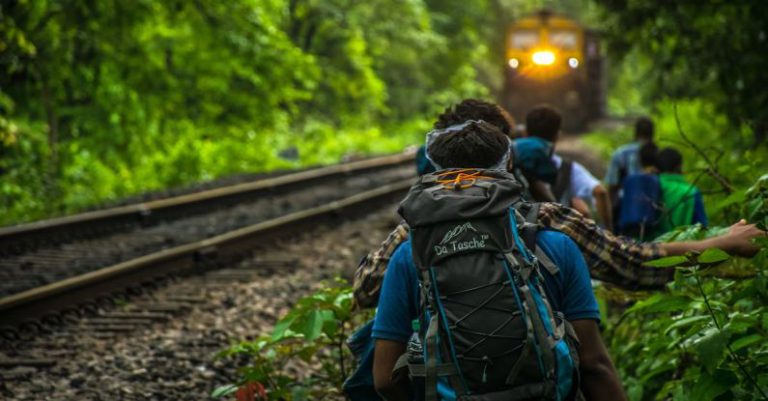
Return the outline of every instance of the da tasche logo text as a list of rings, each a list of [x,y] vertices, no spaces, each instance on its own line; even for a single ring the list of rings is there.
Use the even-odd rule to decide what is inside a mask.
[[[472,226],[470,222],[465,223],[457,226],[447,232],[441,241],[439,245],[435,245],[435,251],[438,256],[443,255],[447,253],[466,250],[484,248],[485,246],[485,242],[488,238],[488,234],[479,234],[479,236],[475,236],[469,240],[463,241],[456,241],[456,239],[466,232],[471,231],[477,233],[478,231]]]

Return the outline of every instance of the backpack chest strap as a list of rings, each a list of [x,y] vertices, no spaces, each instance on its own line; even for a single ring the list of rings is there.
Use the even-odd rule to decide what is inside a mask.
[[[534,252],[537,259],[540,265],[545,268],[550,275],[555,276],[559,273],[560,270],[544,251],[540,247],[536,247]]]

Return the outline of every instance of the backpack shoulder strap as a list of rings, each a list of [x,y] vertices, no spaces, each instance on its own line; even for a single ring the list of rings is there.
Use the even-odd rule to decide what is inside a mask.
[[[542,266],[553,276],[559,273],[559,269],[540,247],[539,248],[536,242],[537,236],[540,226],[538,223],[538,218],[541,205],[541,203],[532,203],[525,215],[525,220],[522,227],[521,234],[526,247],[532,251]]]
[[[538,222],[538,218],[540,207],[540,203],[531,203],[524,216],[524,220],[522,223],[521,236],[526,247],[533,251],[537,248],[536,239],[539,227]]]
[[[555,198],[559,202],[563,202],[566,196],[570,198],[569,192],[573,167],[573,162],[567,159],[563,159],[560,168],[558,169],[556,181],[552,189],[552,192]]]

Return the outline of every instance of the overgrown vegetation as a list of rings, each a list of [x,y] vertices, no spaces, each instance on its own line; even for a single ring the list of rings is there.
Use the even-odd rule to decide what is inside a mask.
[[[768,389],[768,377],[764,374],[768,367],[768,322],[765,305],[768,300],[768,238],[759,240],[763,250],[752,260],[733,258],[714,248],[701,254],[665,258],[649,263],[649,268],[677,268],[674,280],[665,291],[642,297],[628,309],[620,304],[608,308],[608,319],[604,336],[632,401],[649,400],[765,400]],[[768,174],[743,194],[744,198],[739,202],[741,215],[765,227],[768,222]],[[717,233],[718,229],[705,230],[700,227],[680,228],[666,237],[670,240],[698,239]],[[604,299],[612,299],[608,292],[603,291]]]
[[[316,399],[342,399],[341,385],[355,367],[355,361],[346,345],[348,337],[371,313],[352,313],[352,289],[345,281],[338,279],[333,283],[309,296],[299,300],[290,312],[278,321],[271,334],[262,336],[253,341],[236,344],[220,354],[220,357],[246,356],[251,362],[240,373],[241,382],[218,387],[211,396],[218,397],[233,395],[238,401],[271,400],[289,400],[296,401]]]
[[[0,4],[0,186],[0,225],[57,215],[150,189],[177,186],[239,172],[251,172],[339,161],[343,154],[394,152],[419,141],[436,111],[466,96],[488,96],[499,83],[503,61],[494,46],[503,39],[505,23],[530,1],[450,0],[407,1],[379,0],[361,2],[346,0],[121,1],[13,0]]]

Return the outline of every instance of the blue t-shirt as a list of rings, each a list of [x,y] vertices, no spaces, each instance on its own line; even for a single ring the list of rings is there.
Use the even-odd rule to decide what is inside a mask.
[[[705,227],[708,226],[708,219],[705,210],[702,195],[698,189],[695,194],[694,203],[694,212],[692,220],[692,224],[696,224],[698,223]]]
[[[591,285],[590,275],[582,255],[575,243],[566,235],[556,231],[545,231],[538,232],[537,244],[560,270],[556,276],[552,276],[548,271],[542,269],[545,289],[550,296],[551,305],[554,310],[562,312],[569,321],[584,319],[599,320],[600,316],[598,306]],[[406,343],[412,334],[411,322],[418,317],[419,292],[417,271],[412,258],[410,240],[405,242],[396,250],[388,264],[380,294],[379,303],[373,329],[373,338],[384,339]]]
[[[639,150],[642,145],[640,142],[632,142],[618,148],[612,155],[610,163],[607,170],[605,180],[608,185],[616,186],[620,186],[625,178],[630,175],[637,174],[642,172],[642,167],[639,160]]]

